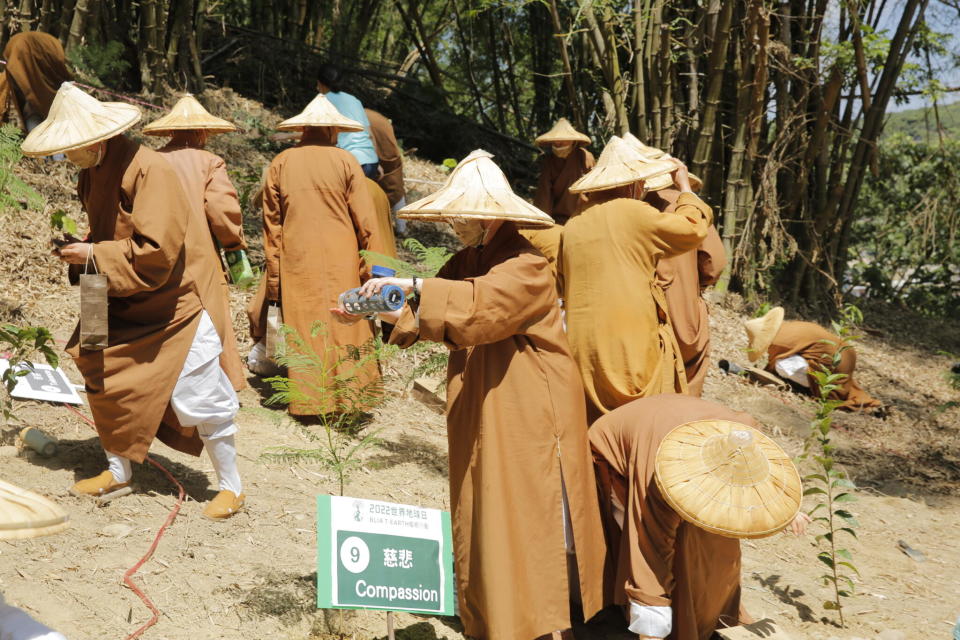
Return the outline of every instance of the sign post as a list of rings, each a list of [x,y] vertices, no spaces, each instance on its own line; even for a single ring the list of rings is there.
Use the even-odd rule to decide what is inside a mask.
[[[317,607],[371,609],[441,615],[454,615],[451,526],[449,514],[435,509],[345,497],[318,495],[317,537],[318,562]]]

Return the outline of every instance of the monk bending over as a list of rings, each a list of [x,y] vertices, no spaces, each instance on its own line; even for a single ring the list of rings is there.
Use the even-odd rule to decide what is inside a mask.
[[[451,349],[447,379],[449,470],[455,568],[460,615],[468,636],[498,640],[529,640],[571,628],[570,598],[580,599],[586,619],[602,607],[603,538],[589,454],[582,389],[563,334],[555,287],[547,263],[517,231],[517,225],[550,225],[550,218],[513,194],[505,177],[486,152],[476,151],[459,164],[442,190],[399,211],[401,217],[451,222],[464,247],[432,279],[371,279],[363,288],[372,294],[385,284],[395,284],[414,296],[415,302],[380,318],[397,325],[389,341],[405,348],[422,339],[442,343]],[[357,320],[339,309],[335,312],[348,321]]]
[[[882,409],[883,403],[861,388],[853,376],[857,361],[857,352],[839,337],[815,323],[798,321],[784,321],[784,308],[775,307],[762,317],[750,320],[745,323],[749,344],[748,358],[754,363],[766,354],[767,358],[766,370],[792,381],[816,397],[820,396],[819,388],[812,373],[826,369],[831,373],[843,374],[847,377],[838,382],[839,388],[829,394],[830,399],[841,401],[840,409],[850,411]],[[839,351],[839,362],[834,365],[834,358]]]
[[[670,393],[635,400],[601,417],[591,426],[590,437],[609,552],[614,568],[607,575],[615,603],[623,606],[630,630],[645,639],[706,640],[718,628],[752,622],[740,606],[740,537],[765,537],[790,526],[796,535],[803,532],[810,519],[798,511],[802,494],[799,476],[788,456],[757,430],[753,418],[704,399]],[[727,482],[730,476],[749,478],[748,484]],[[754,495],[765,495],[765,501],[759,503]],[[704,492],[714,496],[704,502]]]
[[[12,100],[25,129],[28,133],[47,117],[55,95],[63,82],[71,80],[72,76],[66,65],[64,50],[58,38],[43,32],[34,31],[17,33],[10,38],[3,51],[3,57],[6,63],[0,71],[0,107],[6,120],[8,100]]]

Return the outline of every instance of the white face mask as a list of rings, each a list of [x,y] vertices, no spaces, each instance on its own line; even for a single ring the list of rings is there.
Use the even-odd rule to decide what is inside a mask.
[[[482,244],[485,234],[485,230],[481,221],[473,219],[456,218],[451,221],[452,229],[459,239],[466,247],[473,247]]]
[[[565,158],[569,156],[575,146],[572,142],[567,144],[554,144],[552,148],[553,154],[561,158]]]
[[[100,143],[95,146],[73,150],[65,152],[68,161],[82,169],[90,168],[99,164],[102,159],[103,150],[105,145]]]

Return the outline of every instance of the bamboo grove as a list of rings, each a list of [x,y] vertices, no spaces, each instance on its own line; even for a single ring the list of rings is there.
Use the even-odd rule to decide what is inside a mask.
[[[360,94],[394,117],[405,143],[436,159],[463,156],[487,135],[517,182],[530,181],[535,151],[528,142],[561,115],[588,130],[600,146],[610,135],[629,131],[687,161],[701,178],[732,261],[722,285],[794,304],[837,305],[846,275],[852,223],[858,215],[858,198],[866,173],[876,168],[876,146],[892,101],[903,92],[936,90],[936,82],[918,61],[941,48],[948,35],[936,33],[926,22],[930,10],[960,14],[960,8],[946,0],[839,0],[679,0],[164,0],[5,0],[2,11],[3,38],[18,30],[41,29],[59,36],[69,51],[97,47],[127,61],[117,82],[125,89],[159,93],[168,88],[202,91],[205,82],[225,83],[283,110],[303,104],[313,92],[312,69],[320,58],[337,61],[356,77]]]

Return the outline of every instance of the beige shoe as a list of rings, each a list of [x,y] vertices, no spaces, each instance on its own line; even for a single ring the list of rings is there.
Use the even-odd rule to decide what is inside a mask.
[[[214,520],[220,520],[228,518],[235,514],[244,506],[245,494],[241,494],[238,496],[231,491],[227,490],[222,490],[207,505],[203,511],[204,517]]]
[[[88,496],[97,498],[101,503],[133,492],[128,483],[117,483],[108,469],[97,476],[79,481],[70,489],[70,493],[75,496]]]

